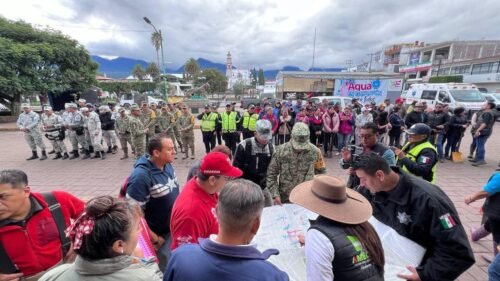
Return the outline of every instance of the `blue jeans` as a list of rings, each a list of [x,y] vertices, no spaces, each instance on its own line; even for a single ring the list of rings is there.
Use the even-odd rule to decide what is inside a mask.
[[[481,136],[473,138],[473,141],[476,146],[476,155],[475,160],[478,161],[484,161],[485,155],[485,144],[489,136]]]
[[[488,268],[488,280],[491,281],[500,281],[500,254],[497,254],[495,258]]]
[[[348,145],[351,135],[352,134],[345,134],[337,133],[338,139],[338,146],[339,152],[347,145]]]
[[[444,133],[437,133],[436,132],[437,136],[435,134],[430,136],[429,138],[429,142],[435,146],[436,146],[439,158],[443,158],[443,147]]]

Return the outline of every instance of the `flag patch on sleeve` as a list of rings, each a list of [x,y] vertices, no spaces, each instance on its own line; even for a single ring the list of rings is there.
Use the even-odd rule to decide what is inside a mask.
[[[429,162],[431,161],[430,157],[422,156],[421,155],[418,159],[418,163],[425,164],[431,163]]]
[[[438,218],[440,218],[441,225],[442,225],[444,229],[449,229],[453,228],[457,225],[455,221],[452,216],[448,213],[447,213]]]

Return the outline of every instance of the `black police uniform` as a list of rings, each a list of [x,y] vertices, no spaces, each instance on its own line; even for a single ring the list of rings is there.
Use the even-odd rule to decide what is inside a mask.
[[[398,234],[411,240],[425,248],[426,252],[421,263],[416,269],[421,280],[438,280],[443,281],[454,280],[474,264],[475,260],[466,234],[453,203],[439,187],[421,179],[403,172],[400,167],[390,167],[401,177],[395,189],[388,192],[378,192],[374,194],[364,187],[359,187],[358,191],[369,200],[373,208],[373,217],[395,230]]]
[[[398,166],[405,166],[408,171],[414,175],[421,177],[430,182],[433,180],[433,173],[432,168],[437,164],[438,160],[438,155],[436,151],[432,149],[428,148],[424,148],[418,155],[414,155],[418,162],[415,162],[406,157],[398,160]],[[428,141],[427,139],[422,142],[413,144],[406,147],[403,151],[406,155],[412,149],[416,146],[424,142]],[[426,161],[421,161],[418,159],[426,159]]]

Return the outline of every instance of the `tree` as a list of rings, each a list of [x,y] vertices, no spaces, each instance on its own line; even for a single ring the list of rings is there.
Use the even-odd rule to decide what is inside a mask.
[[[158,66],[162,65],[160,63],[159,51],[161,47],[162,43],[162,36],[160,32],[158,32],[156,31],[152,33],[151,38],[151,42],[155,48],[156,49],[157,61],[157,66]]]
[[[235,96],[243,96],[245,88],[245,85],[240,80],[233,85],[233,91]]]
[[[47,28],[43,29],[33,28],[30,24],[20,21],[11,21],[0,17],[0,100],[10,107],[12,114],[19,114],[21,95],[34,95],[38,92],[44,95],[50,92],[57,94],[67,90],[83,91],[95,83],[96,72],[98,65],[92,61],[86,49],[76,41],[64,35],[58,31]]]
[[[150,63],[146,69],[145,72],[145,74],[149,74],[152,78],[154,81],[158,81],[160,77],[160,70],[156,64],[154,63]]]
[[[221,73],[216,69],[210,68],[212,69],[206,69],[204,70],[199,74],[205,77],[205,82],[207,82],[210,86],[207,90],[208,93],[224,93],[227,88],[227,77]]]
[[[186,76],[186,78],[193,78],[200,70],[200,68],[197,62],[194,58],[191,58],[185,63],[184,68],[184,72]]]
[[[257,85],[258,80],[257,71],[254,67],[251,71],[251,85],[255,88]]]
[[[265,83],[265,78],[263,69],[259,69],[258,78],[258,84],[260,85],[264,85]]]
[[[144,70],[140,64],[136,64],[132,72],[133,76],[139,80],[141,80],[143,79],[145,75],[145,71]]]

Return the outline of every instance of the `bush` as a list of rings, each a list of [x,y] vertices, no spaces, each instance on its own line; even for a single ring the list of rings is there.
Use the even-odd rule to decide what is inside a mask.
[[[157,88],[157,83],[153,82],[150,82],[139,81],[135,82],[98,82],[97,85],[100,88],[104,91],[119,93],[122,92],[136,91],[141,92],[153,91]]]
[[[458,75],[456,76],[434,76],[429,79],[429,82],[432,83],[462,83],[463,81],[463,77],[462,75]]]

